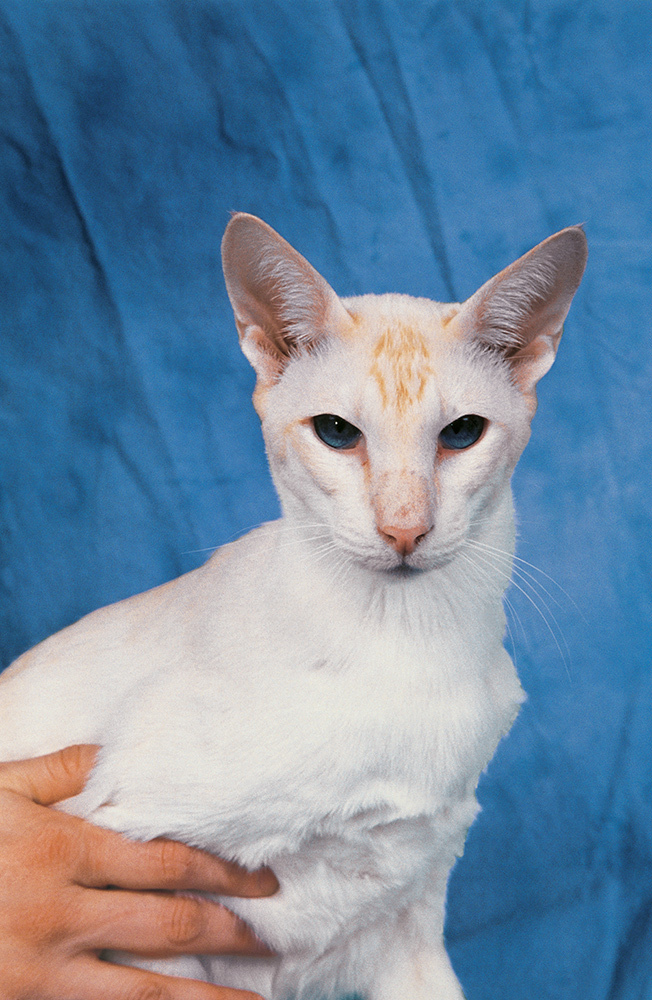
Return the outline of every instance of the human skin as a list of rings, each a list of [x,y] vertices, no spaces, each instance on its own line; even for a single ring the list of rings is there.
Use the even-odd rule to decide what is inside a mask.
[[[174,890],[198,890],[245,897],[271,896],[279,886],[269,870],[250,873],[198,850],[165,839],[140,844],[48,807],[81,791],[95,758],[97,747],[81,745],[31,760],[0,764],[0,1000],[182,1000],[252,1000],[255,994],[157,974],[104,962],[99,955],[106,948],[159,957],[193,953],[267,955],[271,953],[240,920],[223,907],[206,900],[174,894]]]

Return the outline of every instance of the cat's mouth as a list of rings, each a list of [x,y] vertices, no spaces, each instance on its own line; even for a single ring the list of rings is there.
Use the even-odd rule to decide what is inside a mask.
[[[418,552],[402,557],[401,561],[386,570],[389,575],[401,578],[407,578],[443,568],[454,560],[459,550],[457,546],[450,546],[438,552],[424,553]]]
[[[425,568],[410,565],[404,558],[399,564],[391,568],[387,571],[390,575],[401,578],[406,578],[424,573]]]
[[[410,579],[444,567],[455,559],[460,549],[459,539],[445,546],[432,549],[428,546],[418,547],[415,551],[402,555],[385,547],[371,551],[364,549],[352,539],[339,539],[344,543],[350,559],[368,570],[372,570],[389,579]]]

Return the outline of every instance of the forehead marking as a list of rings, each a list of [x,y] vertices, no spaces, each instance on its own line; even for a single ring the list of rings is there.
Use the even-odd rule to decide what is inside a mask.
[[[369,373],[377,382],[383,408],[392,406],[403,416],[409,407],[421,400],[429,376],[435,374],[430,362],[430,353],[424,337],[413,328],[402,324],[398,324],[383,331],[375,346],[372,355],[373,359]]]

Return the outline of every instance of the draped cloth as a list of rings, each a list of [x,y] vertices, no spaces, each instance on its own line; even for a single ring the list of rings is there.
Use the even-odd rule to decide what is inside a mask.
[[[508,645],[530,698],[479,785],[482,812],[451,879],[447,926],[450,953],[469,1000],[652,998],[652,768],[650,379],[652,375],[652,8],[643,0],[528,0],[112,0],[0,0],[0,651],[3,662],[94,608],[160,583],[199,564],[213,548],[279,512],[250,398],[254,376],[241,355],[220,271],[219,242],[232,209],[260,214],[310,260],[340,294],[394,291],[458,301],[544,237],[572,223],[585,223],[591,253],[586,276],[572,308],[555,366],[542,383],[533,437],[514,478],[521,558],[510,593]]]

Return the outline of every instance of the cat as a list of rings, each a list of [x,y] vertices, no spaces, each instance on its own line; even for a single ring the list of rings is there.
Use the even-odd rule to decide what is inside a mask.
[[[66,804],[69,811],[136,838],[173,837],[253,868],[265,864],[276,873],[281,890],[267,899],[223,899],[278,954],[275,958],[197,957],[145,961],[117,955],[113,958],[158,971],[256,991],[271,999],[334,998],[354,991],[366,1000],[460,1000],[463,994],[444,947],[443,932],[447,878],[477,812],[475,785],[525,698],[503,643],[505,574],[474,554],[493,551],[513,554],[515,535],[510,479],[536,410],[536,384],[553,362],[565,318],[584,271],[587,249],[582,227],[562,229],[491,279],[461,305],[393,294],[340,298],[306,260],[262,220],[240,212],[229,221],[222,245],[225,278],[242,346],[257,375],[254,398],[283,515],[218,550],[204,566],[158,588],[93,613],[21,656],[0,680],[0,759],[19,759],[83,741],[104,747],[84,792]]]

